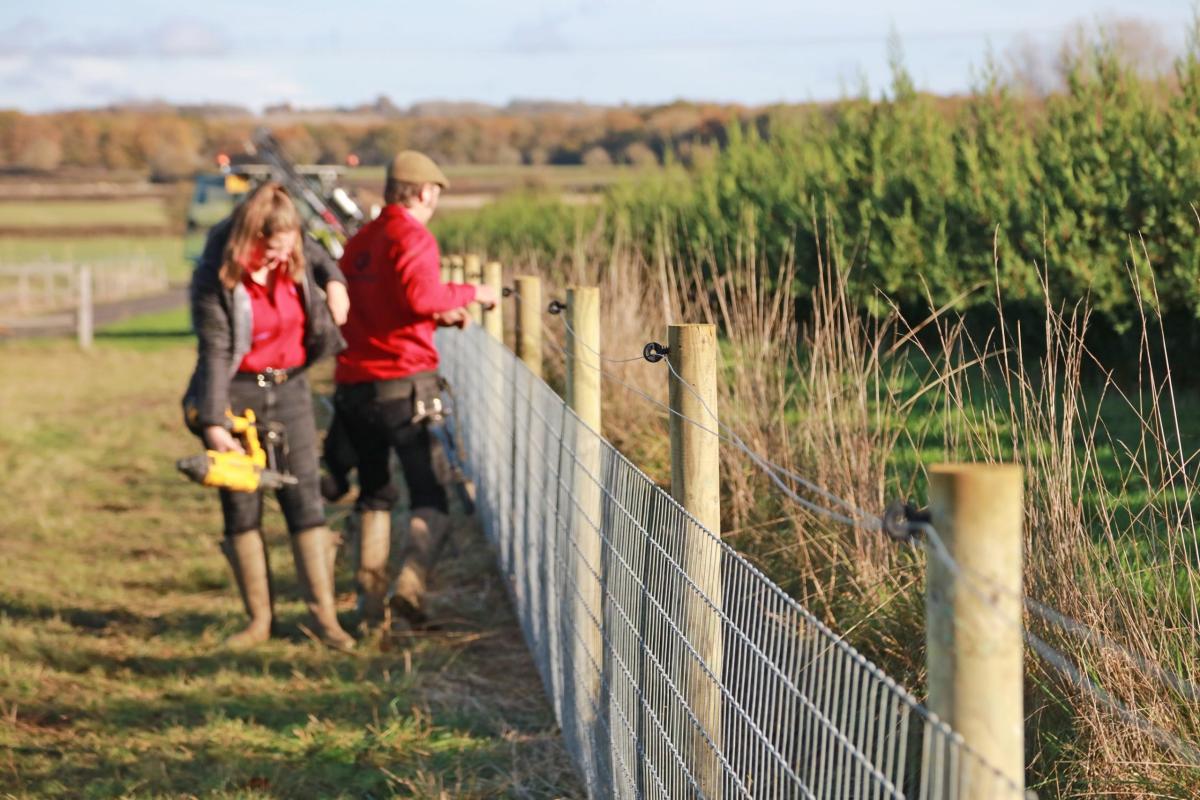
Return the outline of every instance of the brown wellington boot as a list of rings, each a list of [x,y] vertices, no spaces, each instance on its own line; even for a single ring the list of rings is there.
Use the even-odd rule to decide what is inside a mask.
[[[356,579],[359,593],[358,608],[361,624],[367,631],[388,626],[388,607],[386,603],[386,595],[388,587],[388,562],[390,550],[391,524],[391,513],[387,510],[361,511],[357,552]]]
[[[428,580],[449,530],[449,516],[431,507],[413,509],[408,537],[401,555],[401,564],[391,590],[390,605],[394,614],[402,616],[416,629],[428,627],[428,617],[425,611],[424,602]]]
[[[225,642],[225,646],[234,649],[248,649],[266,641],[270,638],[273,616],[270,574],[264,541],[259,530],[250,530],[224,539],[220,545],[231,566],[250,622],[245,629],[229,637]]]
[[[304,529],[292,536],[292,545],[298,581],[312,617],[314,632],[321,642],[332,648],[347,651],[353,649],[356,641],[340,627],[336,614],[332,577],[329,567],[329,540],[331,533],[326,526]]]

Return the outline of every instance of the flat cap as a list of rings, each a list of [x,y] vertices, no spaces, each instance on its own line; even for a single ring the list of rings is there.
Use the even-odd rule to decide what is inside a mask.
[[[449,181],[434,161],[427,156],[417,151],[411,150],[405,150],[395,156],[388,169],[387,178],[391,180],[417,184],[431,183],[440,185],[444,189],[449,187]]]

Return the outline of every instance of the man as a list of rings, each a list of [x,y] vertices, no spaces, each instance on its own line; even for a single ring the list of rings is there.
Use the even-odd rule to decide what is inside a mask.
[[[475,301],[489,308],[498,301],[491,287],[441,283],[438,243],[426,226],[436,210],[440,194],[450,183],[432,160],[413,150],[398,153],[389,167],[384,192],[385,206],[378,218],[367,224],[348,242],[341,263],[347,279],[351,313],[342,330],[348,347],[337,356],[335,411],[356,456],[360,488],[357,504],[361,517],[357,570],[362,618],[368,628],[384,625],[391,610],[418,628],[428,621],[423,600],[432,563],[448,531],[447,494],[435,471],[430,434],[423,423],[413,421],[419,400],[428,408],[441,393],[437,373],[439,358],[432,339],[437,325],[465,325],[467,305]],[[390,452],[396,451],[411,498],[412,519],[389,601],[387,569],[390,545],[390,512],[398,497],[390,475]]]

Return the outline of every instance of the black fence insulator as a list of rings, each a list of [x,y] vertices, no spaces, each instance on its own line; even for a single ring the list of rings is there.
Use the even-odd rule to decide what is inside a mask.
[[[929,509],[919,509],[906,501],[897,499],[889,504],[883,515],[882,522],[884,532],[893,540],[899,542],[911,542],[914,538],[917,531],[917,525],[931,522]]]
[[[651,363],[656,363],[662,360],[665,356],[669,354],[669,348],[657,342],[648,342],[643,349],[643,356],[645,360]]]
[[[503,287],[501,293],[503,298],[507,298],[511,296],[515,291],[513,287]]]
[[[566,310],[568,305],[558,300],[552,300],[547,307],[548,312],[553,315],[557,315]]]

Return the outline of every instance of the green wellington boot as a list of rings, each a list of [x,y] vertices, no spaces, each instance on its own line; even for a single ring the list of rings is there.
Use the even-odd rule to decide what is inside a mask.
[[[314,632],[321,642],[332,648],[347,651],[353,649],[356,641],[342,629],[337,619],[329,554],[331,532],[325,525],[300,531],[292,536],[292,545],[298,580],[312,618]]]
[[[361,512],[357,552],[356,579],[359,594],[358,607],[361,624],[367,631],[388,626],[388,607],[386,603],[386,595],[388,587],[388,562],[390,550],[391,524],[391,513],[387,509]]]
[[[225,646],[235,649],[247,649],[270,639],[273,616],[271,580],[265,545],[260,530],[251,530],[224,539],[220,545],[232,568],[249,620],[248,627],[226,639]]]
[[[433,508],[419,508],[413,510],[408,537],[401,555],[401,564],[391,590],[389,603],[394,614],[404,617],[414,628],[428,627],[428,618],[424,603],[429,577],[449,531],[449,516]]]

